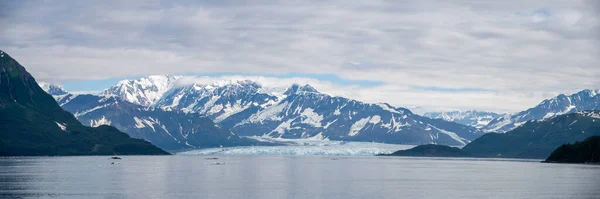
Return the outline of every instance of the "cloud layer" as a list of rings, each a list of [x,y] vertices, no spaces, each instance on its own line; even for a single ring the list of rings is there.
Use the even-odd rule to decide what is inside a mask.
[[[115,78],[161,74],[239,73],[260,76],[294,73],[319,74],[332,74],[347,80],[365,80],[382,82],[378,86],[344,85],[312,79],[306,80],[320,90],[330,90],[335,94],[370,102],[386,102],[400,106],[417,106],[429,109],[479,109],[495,111],[517,111],[534,105],[543,99],[562,93],[570,93],[580,89],[600,87],[600,4],[595,1],[539,1],[387,1],[383,0],[365,1],[202,1],[149,1],[17,1],[0,3],[0,46],[24,65],[40,80],[57,82]]]

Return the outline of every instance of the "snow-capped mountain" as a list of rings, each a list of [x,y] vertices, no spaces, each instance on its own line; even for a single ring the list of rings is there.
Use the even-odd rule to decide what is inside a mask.
[[[238,122],[232,127],[232,131],[238,134],[247,136],[256,135],[265,135],[270,137],[293,138],[324,137],[334,140],[381,142],[390,143],[413,144],[436,143],[450,145],[464,145],[482,134],[474,128],[450,122],[422,117],[412,113],[407,109],[393,107],[387,104],[371,104],[340,97],[334,97],[320,92],[308,85],[303,86],[293,85],[284,93],[285,97],[276,104],[267,107]]]
[[[569,113],[578,112],[588,110],[600,110],[600,90],[587,90],[587,89],[568,96],[562,94],[551,99],[545,100],[536,106],[521,112],[515,114],[497,118],[491,121],[484,129],[487,132],[506,132],[520,126],[530,120],[542,120]]]
[[[112,125],[123,128],[125,132],[131,132],[132,136],[144,137],[136,131],[136,126],[150,122],[156,131],[162,129],[161,124],[169,124],[168,118],[159,117],[167,112],[172,111],[188,114],[200,114],[211,119],[224,129],[230,129],[234,134],[242,136],[266,136],[276,138],[315,138],[348,141],[361,141],[408,144],[418,144],[433,143],[451,145],[464,145],[483,134],[475,128],[444,120],[427,118],[414,114],[407,109],[394,107],[387,104],[371,104],[345,98],[331,96],[318,91],[310,85],[292,85],[286,88],[271,88],[249,80],[218,81],[211,84],[197,84],[173,86],[178,77],[168,76],[152,76],[136,80],[126,80],[104,91],[98,100],[88,96],[66,95],[57,99],[62,106],[71,111],[86,124],[92,125],[110,121]],[[131,114],[132,109],[155,113],[152,117],[145,117],[146,121],[142,121],[141,113]],[[164,134],[178,132],[167,128]],[[87,101],[92,104],[79,109]],[[183,138],[172,136],[180,142]],[[125,123],[121,125],[116,122]]]
[[[287,138],[304,138],[315,137],[325,139],[353,141],[360,141],[413,144],[434,143],[454,145],[463,145],[480,136],[481,132],[474,128],[450,122],[422,117],[414,114],[407,109],[393,107],[386,104],[370,104],[339,97],[335,97],[319,92],[309,85],[293,85],[286,89],[279,89],[265,88],[256,82],[245,80],[243,81],[222,81],[207,85],[195,84],[170,90],[153,106],[166,110],[178,109],[183,111],[201,113],[213,119],[222,127],[229,128],[235,133],[242,136],[263,136]],[[271,92],[274,90],[281,90],[281,92]]]
[[[183,87],[173,89],[165,93],[163,97],[154,104],[154,106],[169,110],[173,109],[199,113],[211,117],[217,122],[221,122],[230,117],[238,114],[247,115],[263,109],[266,107],[276,104],[280,99],[278,96],[269,94],[263,90],[261,86],[254,82],[246,80],[244,81],[226,81],[216,82],[212,84],[206,85],[195,84]]]
[[[522,125],[510,131],[503,134],[491,133],[484,135],[464,147],[463,150],[469,153],[480,157],[509,158],[531,158],[542,159],[547,157],[556,149],[562,145],[575,142],[582,141],[591,136],[600,136],[600,111],[596,110],[590,110],[554,116],[543,120],[529,121]]]
[[[442,119],[448,121],[454,122],[470,126],[480,129],[488,125],[491,121],[504,115],[505,114],[501,114],[490,112],[472,110],[468,111],[462,111],[440,112],[427,112],[422,115],[429,118],[438,119]]]
[[[100,96],[115,96],[119,97],[124,100],[132,103],[144,106],[149,106],[153,104],[162,97],[162,95],[172,87],[174,82],[182,76],[160,75],[154,75],[143,78],[135,80],[125,80],[121,81],[116,85],[105,90],[101,92]]]
[[[235,146],[256,144],[256,142],[248,139],[242,138],[234,134],[229,130],[218,126],[209,118],[196,113],[192,113],[176,110],[168,111],[150,107],[146,107],[126,101],[121,98],[111,95],[103,96],[66,94],[64,95],[54,96],[63,109],[70,112],[83,124],[88,126],[95,127],[102,125],[111,125],[133,137],[146,140],[163,149],[168,150],[178,150],[196,148],[218,147],[223,146]]]
[[[59,85],[42,82],[39,82],[38,85],[45,91],[49,94],[55,96],[64,95],[68,94],[66,90],[61,86]]]

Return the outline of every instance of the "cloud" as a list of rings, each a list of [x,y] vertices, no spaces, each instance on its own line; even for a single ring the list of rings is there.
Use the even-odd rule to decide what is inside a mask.
[[[543,99],[558,93],[569,93],[580,89],[600,87],[600,51],[600,18],[597,1],[537,0],[516,3],[500,1],[350,1],[335,0],[331,1],[124,1],[63,1],[59,3],[43,1],[27,1],[14,6],[8,14],[1,16],[0,46],[27,67],[38,79],[55,82],[135,77],[153,74],[173,74],[236,73],[259,77],[286,74],[330,74],[346,80],[363,80],[381,82],[378,86],[340,85],[331,90],[348,89],[348,95],[367,101],[383,101],[398,105],[410,105],[448,109],[474,109],[516,111],[532,106]]]

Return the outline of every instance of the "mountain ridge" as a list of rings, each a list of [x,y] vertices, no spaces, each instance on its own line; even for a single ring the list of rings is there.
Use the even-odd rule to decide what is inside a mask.
[[[585,111],[556,116],[543,120],[536,121],[532,120],[506,133],[489,133],[484,135],[465,146],[463,150],[477,156],[484,157],[519,158],[546,158],[554,150],[561,145],[583,140],[589,136],[600,135],[600,111],[595,110],[593,111]]]
[[[206,117],[195,113],[178,111],[179,110],[165,110],[153,107],[148,107],[132,103],[113,95],[104,95],[104,96],[85,94],[76,95],[72,94],[68,94],[55,97],[64,109],[74,114],[78,120],[86,126],[95,127],[102,125],[111,125],[133,137],[146,140],[165,150],[176,151],[192,149],[229,146],[238,146],[260,144],[249,139],[244,139],[234,134],[230,131],[217,126],[213,121]]]
[[[442,119],[448,121],[454,122],[470,126],[480,129],[486,126],[492,121],[497,118],[501,117],[507,114],[502,114],[498,113],[483,111],[471,110],[466,111],[460,111],[438,112],[427,112],[422,115],[434,119]]]
[[[172,86],[150,106],[167,111],[172,110],[179,110],[190,113],[197,113],[208,117],[215,121],[220,127],[230,129],[236,134],[242,136],[266,136],[289,138],[304,138],[318,136],[325,138],[352,141],[370,141],[392,143],[409,143],[418,144],[437,143],[453,145],[464,145],[482,134],[477,129],[444,121],[426,118],[413,114],[410,110],[391,106],[387,104],[377,104],[365,103],[341,97],[337,97],[322,93],[310,85],[292,84],[286,87],[266,87],[254,81],[236,79],[209,83],[191,83]],[[128,93],[122,93],[114,96],[143,96],[143,91],[130,89]],[[106,90],[121,90],[119,83],[116,87],[112,87]],[[141,82],[141,80],[128,80],[125,82]],[[380,115],[370,114],[377,111]],[[348,110],[341,111],[348,105]]]
[[[550,118],[554,116],[581,111],[592,110],[596,110],[600,109],[600,90],[585,89],[570,95],[561,94],[553,98],[544,100],[536,106],[514,114],[497,118],[491,121],[487,126],[482,129],[487,132],[499,132],[501,133],[509,131],[531,120],[542,120]]]
[[[60,107],[52,96],[46,93],[26,69],[6,53],[0,50],[0,155],[12,156],[19,155],[113,155],[117,154],[124,155],[167,155],[170,154],[145,141],[131,138],[113,127],[104,125],[94,128],[85,127],[78,122],[74,116]]]

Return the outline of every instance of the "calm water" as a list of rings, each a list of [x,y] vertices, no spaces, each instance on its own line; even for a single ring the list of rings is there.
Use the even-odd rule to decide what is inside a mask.
[[[434,159],[375,157],[282,156],[226,156],[208,160],[206,156],[170,156],[158,157],[124,156],[122,160],[110,160],[106,157],[68,157],[0,158],[0,198],[19,197],[98,198],[317,198],[518,198],[600,198],[600,166],[584,165],[549,164],[521,161],[499,161],[468,159]]]

